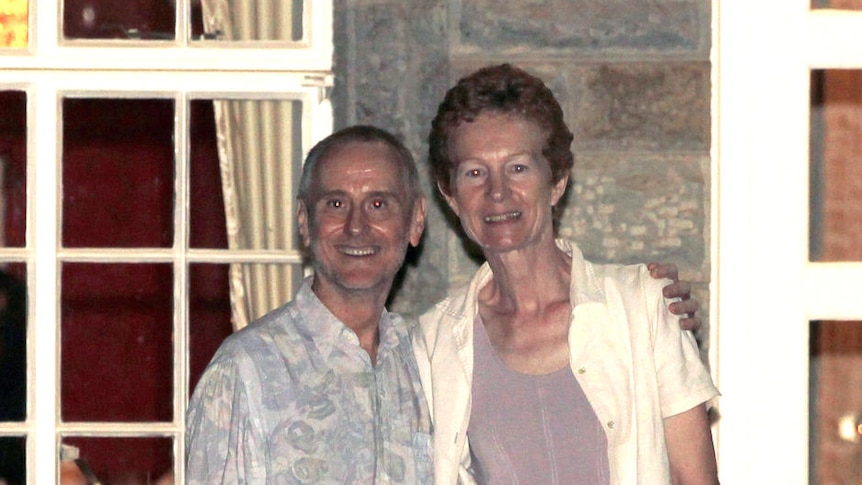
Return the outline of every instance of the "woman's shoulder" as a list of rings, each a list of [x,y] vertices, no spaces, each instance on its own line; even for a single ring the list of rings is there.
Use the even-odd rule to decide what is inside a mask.
[[[662,288],[671,281],[664,279],[656,279],[650,276],[647,266],[643,263],[631,264],[601,263],[592,263],[586,262],[586,272],[590,281],[606,295],[610,292],[618,293],[627,297],[637,297],[651,300],[662,298]]]

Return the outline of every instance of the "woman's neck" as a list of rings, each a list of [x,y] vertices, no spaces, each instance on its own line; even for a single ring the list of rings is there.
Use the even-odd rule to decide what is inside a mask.
[[[492,281],[480,290],[479,301],[502,312],[510,311],[515,313],[541,311],[546,305],[568,300],[569,291],[571,260],[569,256],[556,247],[552,239],[549,244],[533,245],[525,249],[496,254],[485,254],[493,275]]]

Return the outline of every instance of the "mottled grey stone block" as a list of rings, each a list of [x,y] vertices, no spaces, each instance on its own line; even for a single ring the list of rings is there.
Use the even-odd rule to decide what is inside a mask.
[[[457,16],[453,23],[458,26],[456,46],[460,53],[491,52],[516,55],[525,52],[594,54],[610,50],[617,52],[707,52],[709,48],[709,3],[697,0],[646,0],[642,1],[548,0],[536,1],[461,0],[453,2],[461,7],[453,11]]]
[[[577,149],[598,150],[648,150],[653,151],[676,150],[708,152],[710,144],[710,72],[708,63],[639,63],[635,64],[617,64],[591,65],[576,69],[570,76],[573,94],[567,101],[570,105],[568,111],[574,115],[570,124],[573,129]]]
[[[627,263],[657,261],[675,263],[690,278],[695,275],[699,281],[708,277],[709,258],[705,251],[708,235],[708,158],[704,156],[667,156],[581,153],[577,156],[565,208],[560,218],[558,233],[579,243],[586,257],[594,261]]]

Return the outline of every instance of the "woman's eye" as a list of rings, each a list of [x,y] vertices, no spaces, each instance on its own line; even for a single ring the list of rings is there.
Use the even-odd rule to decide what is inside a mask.
[[[481,170],[477,168],[473,168],[466,171],[465,174],[468,177],[477,177],[481,175]]]
[[[522,173],[528,170],[529,168],[527,165],[523,164],[515,164],[512,168],[512,170],[516,173]]]

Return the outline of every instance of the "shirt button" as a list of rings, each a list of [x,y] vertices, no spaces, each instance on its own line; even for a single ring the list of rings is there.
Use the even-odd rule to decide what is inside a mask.
[[[613,420],[607,422],[607,427],[611,429],[614,429],[616,424]]]
[[[584,375],[587,371],[586,368],[582,367],[577,370],[578,374]]]

